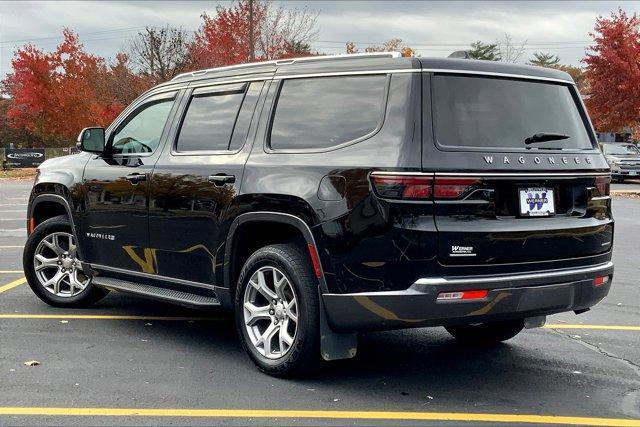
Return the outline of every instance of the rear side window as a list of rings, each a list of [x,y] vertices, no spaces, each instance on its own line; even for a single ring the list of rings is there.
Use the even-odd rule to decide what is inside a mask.
[[[233,130],[244,96],[244,89],[234,91],[194,94],[190,101],[180,129],[176,147],[179,152],[202,151],[211,151],[228,150]]]
[[[326,149],[359,139],[373,133],[382,122],[388,80],[385,75],[372,75],[370,76],[351,76],[284,80],[282,84],[273,119],[270,138],[270,147],[275,150],[304,149]]]
[[[435,134],[438,144],[445,147],[488,148],[592,149],[593,146],[574,96],[567,85],[539,82],[493,78],[444,75],[435,75],[432,80],[432,98]],[[526,139],[540,133],[564,135],[569,138],[525,144]]]

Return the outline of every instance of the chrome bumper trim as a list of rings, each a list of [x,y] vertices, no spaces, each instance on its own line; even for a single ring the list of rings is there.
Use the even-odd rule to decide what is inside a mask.
[[[560,270],[554,270],[545,272],[520,274],[500,276],[482,277],[457,278],[451,279],[442,277],[438,278],[425,278],[419,279],[413,284],[420,285],[453,285],[462,284],[485,283],[496,283],[527,280],[540,278],[559,277],[587,273],[594,273],[599,271],[606,270],[613,267],[613,262],[610,261],[606,263],[594,266],[580,268]]]

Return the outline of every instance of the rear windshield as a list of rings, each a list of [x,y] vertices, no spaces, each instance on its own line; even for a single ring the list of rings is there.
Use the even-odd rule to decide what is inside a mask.
[[[584,149],[591,149],[593,146],[569,86],[560,84],[482,77],[443,75],[435,75],[432,80],[433,108],[435,134],[438,144],[445,147],[480,148]],[[525,140],[537,134],[568,136],[564,139],[541,141],[525,145]]]
[[[636,156],[640,154],[638,150],[635,146],[629,145],[615,144],[617,145],[611,144],[603,144],[603,150],[604,154],[611,155],[632,155]]]

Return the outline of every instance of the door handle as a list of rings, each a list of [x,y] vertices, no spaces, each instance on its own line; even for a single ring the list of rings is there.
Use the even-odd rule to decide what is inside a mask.
[[[235,176],[233,175],[219,174],[221,175],[210,175],[207,180],[211,183],[215,184],[217,186],[221,186],[227,184],[231,184],[235,182]]]
[[[147,179],[147,175],[145,174],[137,173],[133,173],[128,175],[124,178],[134,185],[140,182],[148,180]]]

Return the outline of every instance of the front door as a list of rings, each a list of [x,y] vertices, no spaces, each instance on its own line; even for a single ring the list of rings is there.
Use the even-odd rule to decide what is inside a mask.
[[[149,179],[162,148],[162,142],[168,129],[169,118],[174,107],[176,95],[176,91],[150,96],[133,106],[108,129],[105,155],[93,157],[87,164],[84,173],[84,214],[79,218],[78,239],[86,262],[112,268],[152,273],[154,268],[151,254],[148,248],[148,213]]]
[[[171,144],[166,144],[163,154],[156,164],[151,181],[149,223],[151,248],[158,267],[157,273],[162,276],[207,285],[216,285],[220,282],[224,252],[222,247],[231,216],[228,211],[238,193],[246,161],[251,148],[252,122],[264,82],[218,85],[194,89],[184,98],[179,129],[171,138]]]

